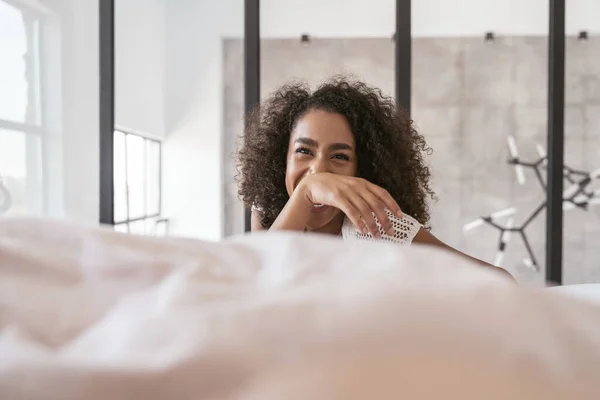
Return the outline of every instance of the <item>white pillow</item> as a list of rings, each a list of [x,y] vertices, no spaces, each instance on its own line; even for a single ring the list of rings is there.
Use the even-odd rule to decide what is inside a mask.
[[[292,399],[560,399],[599,399],[600,389],[597,380],[600,363],[600,309],[555,292],[522,290],[506,282],[502,277],[439,250],[417,246],[408,248],[378,243],[349,243],[317,235],[263,234],[236,238],[219,244],[188,240],[145,238],[39,220],[0,220],[0,399]]]
[[[600,284],[595,284],[592,283],[588,284],[578,284],[558,286],[552,287],[545,290],[547,290],[559,292],[564,295],[572,296],[579,299],[595,303],[600,305]]]

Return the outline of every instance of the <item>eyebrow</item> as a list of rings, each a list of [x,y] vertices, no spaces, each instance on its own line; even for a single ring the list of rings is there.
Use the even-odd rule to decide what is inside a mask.
[[[344,150],[352,150],[352,146],[349,145],[345,143],[335,143],[329,146],[329,150],[333,151]]]
[[[303,144],[307,146],[314,147],[318,147],[318,142],[312,139],[302,137],[295,140],[296,143]],[[336,150],[352,150],[352,146],[348,144],[344,143],[334,143],[329,146],[329,150],[335,151]]]
[[[301,137],[297,139],[296,138],[295,143],[302,144],[312,147],[318,147],[318,142],[312,139],[303,137]]]

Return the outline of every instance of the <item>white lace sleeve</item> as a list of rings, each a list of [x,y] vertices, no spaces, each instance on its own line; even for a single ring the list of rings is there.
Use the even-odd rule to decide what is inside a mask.
[[[402,218],[394,216],[388,209],[387,213],[394,228],[394,235],[392,236],[387,234],[383,229],[376,217],[375,218],[379,231],[382,235],[380,239],[376,239],[370,234],[366,235],[357,230],[350,220],[346,217],[342,230],[342,236],[344,240],[376,240],[392,242],[402,244],[411,244],[414,238],[422,226],[419,222],[412,217],[406,214]]]

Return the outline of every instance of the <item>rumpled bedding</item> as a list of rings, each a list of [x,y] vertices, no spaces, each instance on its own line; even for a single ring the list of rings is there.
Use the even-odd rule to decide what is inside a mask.
[[[0,219],[0,399],[124,399],[339,400],[370,399],[600,399],[600,307],[553,291],[520,289],[491,270],[484,269],[444,251],[422,246],[403,247],[377,243],[349,243],[323,236],[282,233],[253,234],[215,243],[184,239],[142,237],[120,234],[107,229],[36,219]]]

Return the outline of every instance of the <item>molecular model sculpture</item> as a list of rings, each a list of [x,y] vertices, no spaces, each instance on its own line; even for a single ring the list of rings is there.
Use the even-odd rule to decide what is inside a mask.
[[[496,256],[494,262],[495,266],[502,266],[507,245],[513,232],[519,235],[529,256],[522,259],[524,265],[539,272],[540,268],[525,231],[526,227],[547,207],[547,200],[543,200],[519,226],[515,226],[513,217],[517,212],[517,208],[513,207],[502,210],[480,217],[473,221],[464,225],[464,232],[469,231],[485,224],[491,226],[499,231],[500,235]],[[600,177],[600,167],[592,172],[587,172],[576,170],[565,165],[563,169],[563,177],[569,184],[563,193],[563,211],[578,209],[587,210],[591,206],[600,204],[600,189],[593,190],[591,186],[592,182]],[[514,166],[518,183],[522,185],[526,184],[525,169],[529,169],[533,171],[545,194],[546,184],[542,176],[542,170],[546,169],[547,163],[547,156],[543,147],[539,145],[535,146],[540,158],[534,162],[526,162],[520,159],[514,136],[508,136],[508,145],[511,157],[507,163]]]

